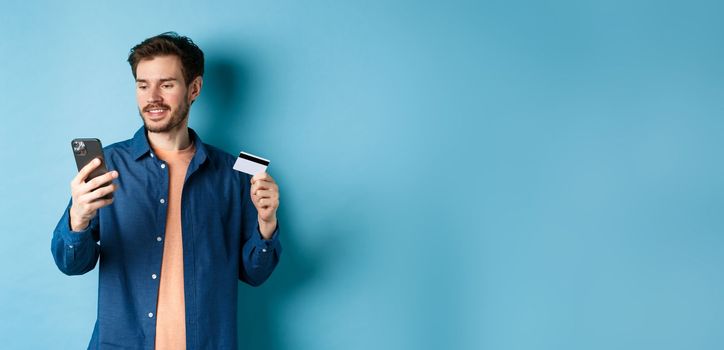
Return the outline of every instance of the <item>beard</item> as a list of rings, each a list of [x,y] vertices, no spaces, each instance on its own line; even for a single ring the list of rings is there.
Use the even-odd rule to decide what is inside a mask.
[[[161,125],[154,126],[149,124],[142,112],[153,108],[161,107],[171,111],[170,106],[162,103],[160,104],[150,104],[144,107],[143,111],[139,107],[139,114],[143,120],[145,129],[149,132],[156,133],[162,133],[169,132],[177,128],[188,118],[189,110],[189,104],[183,101],[178,110],[174,111],[166,122]]]

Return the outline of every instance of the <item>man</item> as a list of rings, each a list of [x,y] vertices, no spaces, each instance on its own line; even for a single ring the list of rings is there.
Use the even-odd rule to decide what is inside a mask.
[[[91,271],[99,260],[98,316],[88,349],[237,349],[237,279],[256,286],[264,282],[277,265],[281,251],[276,213],[279,203],[278,185],[266,172],[251,176],[232,170],[236,157],[204,143],[188,125],[189,108],[200,94],[203,84],[204,59],[202,51],[188,38],[172,33],[165,33],[145,40],[132,49],[128,58],[136,83],[136,98],[143,125],[131,139],[108,146],[103,150],[109,173],[86,182],[86,178],[101,162],[98,158],[81,169],[70,183],[72,198],[53,234],[51,249],[57,266],[64,274],[77,275]],[[112,193],[112,199],[103,198]]]

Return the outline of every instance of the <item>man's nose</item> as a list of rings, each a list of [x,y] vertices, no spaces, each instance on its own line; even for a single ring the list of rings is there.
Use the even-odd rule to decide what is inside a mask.
[[[162,101],[162,98],[159,87],[154,87],[152,88],[151,88],[148,95],[147,96],[147,102],[150,103],[158,102]]]

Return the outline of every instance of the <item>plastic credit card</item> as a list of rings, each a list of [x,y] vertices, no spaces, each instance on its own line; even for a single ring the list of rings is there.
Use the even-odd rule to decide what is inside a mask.
[[[241,152],[234,165],[233,169],[253,176],[259,173],[266,171],[270,161],[266,159],[245,152]]]

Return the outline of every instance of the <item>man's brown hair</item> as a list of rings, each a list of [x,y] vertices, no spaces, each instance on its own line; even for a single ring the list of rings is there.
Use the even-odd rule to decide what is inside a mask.
[[[204,70],[204,55],[200,48],[189,38],[185,36],[181,36],[174,32],[167,32],[147,39],[132,48],[130,52],[127,60],[131,67],[134,80],[136,77],[136,69],[139,62],[145,59],[151,59],[158,56],[173,55],[180,57],[182,65],[182,71],[184,78],[186,87],[198,76],[203,76]]]

